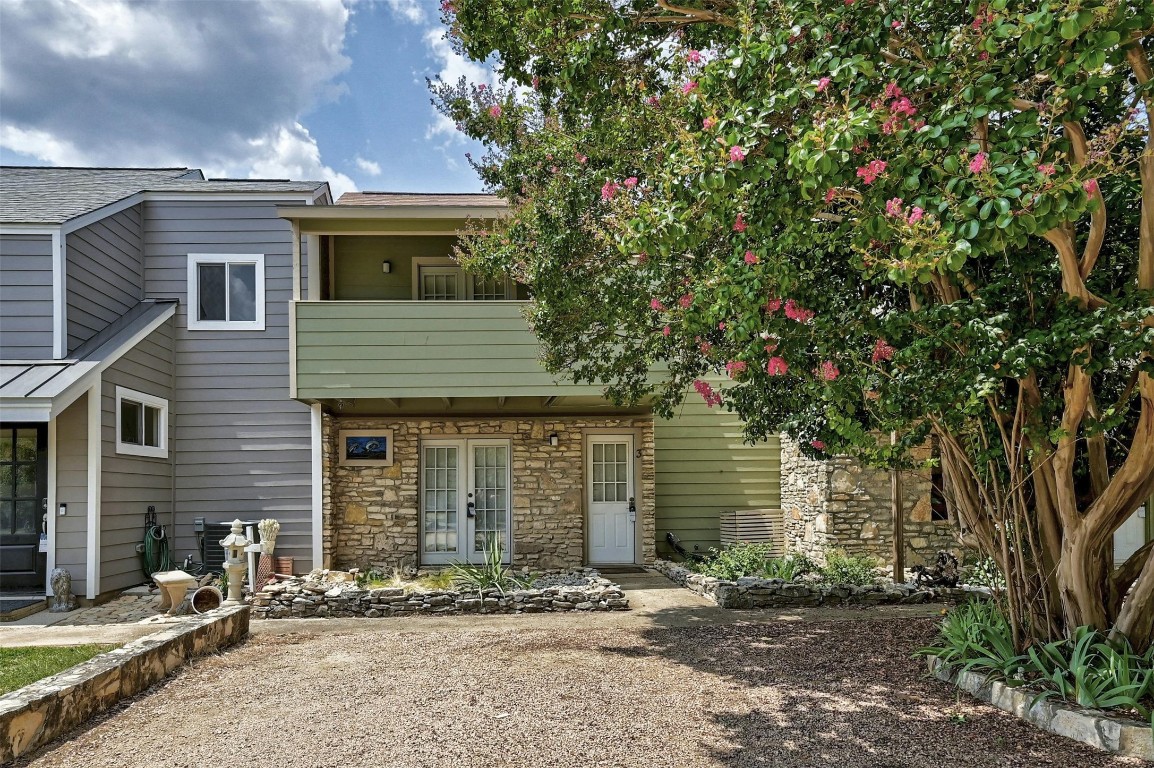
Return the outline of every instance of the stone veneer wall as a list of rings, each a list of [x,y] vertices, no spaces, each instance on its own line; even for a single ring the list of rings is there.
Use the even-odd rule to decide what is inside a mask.
[[[513,566],[543,569],[579,567],[585,563],[584,430],[640,430],[637,492],[643,562],[652,562],[655,552],[653,421],[649,416],[594,417],[590,416],[484,418],[416,417],[342,417],[325,414],[323,421],[323,520],[325,565],[338,568],[416,566],[419,558],[419,451],[421,438],[509,437],[511,442]],[[343,467],[338,464],[337,441],[339,429],[392,428],[394,463],[388,467]],[[550,447],[547,435],[558,433],[559,446]]]
[[[786,550],[801,552],[823,563],[826,548],[840,548],[851,554],[873,555],[888,563],[892,558],[893,534],[889,472],[865,468],[847,457],[835,457],[822,461],[810,459],[801,453],[798,443],[781,435],[781,506],[785,515]],[[931,481],[928,473],[903,472],[901,477],[907,568],[920,564],[932,564],[938,550],[949,550],[960,557],[962,550],[955,535],[956,525],[953,521],[932,521],[930,499]]]

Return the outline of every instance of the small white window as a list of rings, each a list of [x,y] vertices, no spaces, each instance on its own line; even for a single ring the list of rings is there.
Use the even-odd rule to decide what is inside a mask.
[[[188,329],[193,330],[265,330],[264,297],[265,293],[264,254],[190,254],[188,262]]]
[[[169,404],[165,399],[123,387],[116,386],[116,409],[117,453],[133,455],[164,458],[168,457],[167,433],[168,411]]]

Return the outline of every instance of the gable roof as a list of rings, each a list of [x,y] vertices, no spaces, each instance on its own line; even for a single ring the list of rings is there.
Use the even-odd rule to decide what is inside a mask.
[[[58,225],[141,192],[198,193],[313,193],[327,182],[307,181],[228,179],[205,179],[200,169],[178,168],[96,168],[0,166],[0,223]]]
[[[455,207],[459,206],[507,208],[505,201],[497,195],[478,193],[421,193],[369,192],[346,192],[337,200],[337,205],[358,206],[436,206]]]

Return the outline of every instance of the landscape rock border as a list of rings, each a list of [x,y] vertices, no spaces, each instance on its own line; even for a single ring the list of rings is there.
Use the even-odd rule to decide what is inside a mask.
[[[961,602],[971,598],[984,599],[989,596],[988,590],[972,587],[920,587],[910,584],[893,584],[862,586],[843,584],[810,583],[748,577],[730,581],[703,575],[678,564],[657,559],[651,567],[674,582],[714,602],[723,609],[792,608],[827,606],[859,606],[917,604],[943,602]]]
[[[0,765],[7,764],[22,755],[26,755],[78,727],[95,716],[156,683],[194,657],[209,654],[242,641],[249,632],[249,606],[231,606],[193,617],[184,618],[169,627],[98,656],[62,672],[0,696]]]
[[[629,602],[620,586],[602,577],[594,569],[585,569],[580,575],[592,583],[581,585],[550,585],[535,589],[499,590],[492,588],[480,591],[454,590],[407,590],[401,587],[360,588],[354,581],[331,580],[328,572],[319,572],[268,585],[251,597],[254,618],[340,618],[353,617],[376,618],[404,615],[510,614],[579,611],[629,611]],[[338,579],[349,574],[332,572]]]
[[[1102,750],[1125,756],[1154,761],[1154,734],[1151,727],[1133,720],[1109,716],[1101,711],[1088,710],[1054,699],[1040,701],[1030,706],[1038,692],[1025,688],[1010,687],[999,681],[988,681],[984,675],[971,671],[955,670],[932,656],[929,660],[929,670],[934,676],[959,688],[979,699],[1047,731],[1079,741]]]

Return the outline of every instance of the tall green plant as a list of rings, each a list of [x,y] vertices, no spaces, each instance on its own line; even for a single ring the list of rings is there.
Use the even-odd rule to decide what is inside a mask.
[[[457,562],[450,564],[453,582],[457,586],[476,591],[480,593],[486,589],[495,588],[504,596],[506,589],[520,589],[528,585],[513,575],[512,571],[503,564],[503,549],[498,537],[492,536],[486,544],[484,561],[480,564]]]

